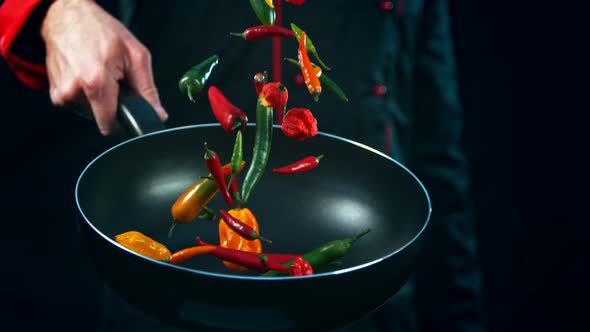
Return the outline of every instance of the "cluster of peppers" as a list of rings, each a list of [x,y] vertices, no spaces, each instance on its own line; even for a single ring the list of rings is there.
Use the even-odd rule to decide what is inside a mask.
[[[245,167],[242,150],[242,133],[248,122],[247,114],[236,106],[215,86],[208,87],[208,99],[214,115],[225,132],[236,136],[230,163],[222,166],[219,155],[204,143],[204,161],[210,173],[202,177],[183,192],[170,209],[173,219],[168,236],[171,237],[177,224],[187,224],[197,219],[215,220],[218,213],[206,206],[218,192],[230,210],[219,209],[219,245],[209,244],[196,237],[196,245],[172,253],[162,244],[137,231],[131,231],[115,236],[116,242],[133,251],[147,257],[172,264],[179,264],[196,256],[210,254],[221,260],[226,267],[235,271],[252,270],[263,272],[262,276],[290,275],[294,276],[314,274],[314,270],[333,264],[347,253],[354,242],[370,231],[368,230],[349,238],[328,242],[303,255],[268,253],[263,252],[261,242],[273,243],[260,235],[259,224],[251,210],[243,206],[249,199],[253,190],[264,174],[269,160],[272,138],[273,113],[275,109],[282,110],[284,117],[280,128],[287,137],[298,140],[303,140],[317,135],[317,121],[308,108],[292,108],[287,111],[288,89],[280,82],[268,82],[267,72],[254,74],[254,88],[258,97],[256,111],[256,129],[252,161],[247,170],[241,191],[238,187],[237,178]],[[321,71],[330,69],[319,57],[317,50],[306,33],[293,23],[290,29],[274,25],[275,14],[272,0],[250,0],[250,4],[263,25],[251,27],[240,33],[230,33],[250,41],[273,37],[295,38],[298,42],[298,60],[285,58],[289,63],[299,65],[310,95],[318,102],[324,84],[344,101],[349,101],[342,90]],[[219,62],[218,55],[213,55],[186,71],[179,81],[179,90],[192,101],[203,90],[210,75]],[[274,174],[295,174],[305,172],[317,167],[323,155],[306,157],[293,163],[273,169]],[[302,5],[306,0],[286,0],[289,4]],[[307,53],[312,53],[321,66],[313,64]]]

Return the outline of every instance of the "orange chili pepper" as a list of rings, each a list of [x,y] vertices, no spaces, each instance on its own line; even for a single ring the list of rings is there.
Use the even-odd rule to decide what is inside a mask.
[[[169,259],[169,263],[174,264],[178,264],[183,262],[189,259],[200,255],[209,253],[215,250],[216,246],[194,246],[177,251],[172,254]]]
[[[307,88],[309,92],[317,103],[322,90],[321,84],[318,75],[315,70],[309,58],[306,47],[306,33],[303,31],[301,37],[299,41],[298,54],[298,62]]]
[[[129,231],[115,236],[115,241],[124,247],[131,250],[136,253],[157,260],[168,260],[171,255],[169,249],[162,244],[137,231]]]
[[[240,235],[234,231],[220,218],[218,227],[219,233],[219,239],[220,247],[250,252],[262,253],[262,245],[260,240],[249,240],[245,239]],[[243,208],[239,209],[238,208],[227,211],[230,215],[238,219],[243,223],[253,228],[258,233],[260,232],[258,223],[252,212],[247,208]],[[247,270],[247,268],[227,261],[223,261],[224,265],[230,269],[238,271],[242,271]]]

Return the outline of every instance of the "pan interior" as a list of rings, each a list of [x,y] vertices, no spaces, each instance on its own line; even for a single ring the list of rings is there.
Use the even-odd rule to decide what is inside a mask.
[[[328,241],[350,237],[370,227],[371,232],[356,243],[337,269],[349,268],[382,258],[402,248],[419,234],[427,222],[430,212],[428,195],[418,180],[405,168],[391,159],[365,146],[324,133],[304,141],[295,141],[284,136],[279,127],[275,127],[270,158],[265,175],[255,188],[247,205],[258,219],[261,235],[273,240],[273,244],[263,244],[263,251],[302,254]],[[203,142],[218,153],[223,164],[229,162],[233,148],[234,138],[217,125],[201,125],[178,128],[140,137],[114,147],[95,159],[80,176],[76,190],[76,196],[79,207],[87,222],[107,239],[129,230],[137,230],[165,245],[172,251],[194,245],[196,235],[207,242],[218,244],[218,221],[206,221],[198,219],[189,224],[178,224],[171,239],[167,235],[172,220],[171,207],[184,190],[208,172],[203,161]],[[316,156],[325,154],[317,168],[306,173],[291,175],[276,175],[271,170],[310,155]],[[215,258],[208,255],[182,264],[192,269],[214,273],[248,275],[248,273],[230,271]],[[238,179],[240,188],[252,155],[255,128],[249,125],[244,134],[243,144],[246,167]],[[207,206],[216,210],[228,208],[218,194]]]

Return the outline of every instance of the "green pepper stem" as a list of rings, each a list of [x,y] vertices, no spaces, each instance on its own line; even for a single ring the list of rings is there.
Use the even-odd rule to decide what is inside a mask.
[[[195,103],[194,97],[192,96],[191,91],[191,86],[189,83],[187,86],[187,93],[188,97],[191,102]]]
[[[240,37],[244,39],[246,38],[244,33],[240,33],[230,32],[229,34],[233,36]]]
[[[169,230],[168,234],[168,238],[171,238],[175,228],[178,223],[177,221],[173,221],[173,222]]]
[[[272,244],[272,241],[261,236],[255,232],[253,232],[253,235],[252,233],[254,239],[258,239],[259,240],[267,243]]]
[[[366,230],[352,238],[352,240],[353,242],[359,239],[371,231],[371,229],[368,229]]]
[[[318,156],[317,155],[316,159],[318,162],[323,158],[325,154],[322,154]]]

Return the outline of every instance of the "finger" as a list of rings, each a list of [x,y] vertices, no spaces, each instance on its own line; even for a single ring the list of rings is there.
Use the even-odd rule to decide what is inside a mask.
[[[161,121],[166,121],[169,116],[161,104],[156,86],[154,82],[151,63],[151,56],[148,50],[143,45],[136,45],[129,48],[129,65],[127,69],[127,76],[129,83],[134,90],[145,99],[153,107]]]
[[[104,78],[94,79],[83,84],[84,92],[92,110],[99,130],[102,135],[107,136],[114,134],[118,128],[116,116],[119,88],[118,82],[110,75],[104,75]]]

